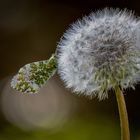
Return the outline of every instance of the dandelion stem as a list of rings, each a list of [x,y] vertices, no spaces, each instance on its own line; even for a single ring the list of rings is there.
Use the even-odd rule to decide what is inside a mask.
[[[116,96],[116,97],[118,105],[119,112],[120,118],[121,133],[121,140],[130,140],[130,138],[129,125],[127,111],[125,101],[124,96],[120,88],[118,87],[117,86],[115,90]]]

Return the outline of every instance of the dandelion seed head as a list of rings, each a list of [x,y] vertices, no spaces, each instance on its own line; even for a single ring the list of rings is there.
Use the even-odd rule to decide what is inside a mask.
[[[58,68],[58,72],[68,88],[72,88],[74,92],[83,94],[91,96],[98,96],[99,99],[102,99],[108,96],[107,91],[118,86],[119,86],[123,89],[131,87],[134,87],[135,84],[140,81],[140,47],[140,22],[134,15],[131,11],[115,9],[107,9],[93,13],[86,17],[81,20],[79,20],[70,27],[64,35],[58,45],[57,54]]]

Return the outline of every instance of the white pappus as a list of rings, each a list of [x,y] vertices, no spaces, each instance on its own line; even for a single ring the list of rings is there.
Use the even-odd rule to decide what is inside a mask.
[[[79,94],[83,94],[91,96],[97,96],[100,100],[108,96],[107,91],[110,89],[115,89],[116,85],[123,89],[131,87],[134,87],[135,84],[140,81],[140,20],[134,16],[134,15],[131,11],[115,9],[106,9],[93,13],[86,17],[81,20],[79,20],[70,27],[63,36],[57,48],[57,62],[58,72],[65,84],[68,88],[72,88],[75,93]]]

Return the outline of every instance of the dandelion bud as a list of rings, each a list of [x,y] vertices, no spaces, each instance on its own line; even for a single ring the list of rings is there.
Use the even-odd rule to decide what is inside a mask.
[[[104,9],[104,10],[93,13],[86,17],[81,20],[79,20],[71,26],[69,30],[65,33],[58,45],[57,57],[58,65],[58,72],[68,88],[72,88],[74,92],[92,96],[97,95],[100,100],[108,96],[107,91],[110,89],[115,89],[116,85],[123,89],[135,86],[133,85],[139,81],[140,81],[139,76],[140,78],[140,21],[132,14],[134,13],[124,10],[124,11],[109,9]]]

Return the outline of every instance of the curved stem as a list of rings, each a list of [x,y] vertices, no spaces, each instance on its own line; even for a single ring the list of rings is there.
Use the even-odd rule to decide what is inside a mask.
[[[120,118],[121,133],[121,140],[130,140],[130,138],[129,125],[127,111],[125,101],[124,96],[122,92],[118,86],[115,90],[117,102],[118,104],[118,106]]]

